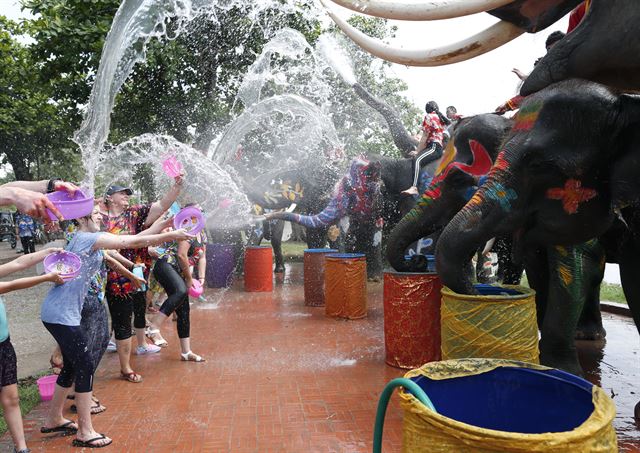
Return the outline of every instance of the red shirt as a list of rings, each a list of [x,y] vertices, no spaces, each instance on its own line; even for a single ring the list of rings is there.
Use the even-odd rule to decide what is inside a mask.
[[[422,125],[423,131],[427,134],[427,138],[426,143],[436,142],[442,146],[444,138],[444,127],[437,113],[433,112],[425,115]]]
[[[582,3],[571,12],[569,21],[569,25],[567,31],[568,34],[572,31],[580,24],[589,8],[591,2],[588,0]]]

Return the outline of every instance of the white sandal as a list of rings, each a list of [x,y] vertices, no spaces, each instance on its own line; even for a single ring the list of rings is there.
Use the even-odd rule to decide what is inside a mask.
[[[158,346],[163,348],[168,346],[168,342],[160,335],[160,333],[159,329],[148,329],[145,333],[148,338],[153,341],[154,345]]]
[[[196,354],[191,351],[190,351],[186,353],[181,353],[181,357],[182,361],[187,361],[202,362],[206,361],[204,358]]]

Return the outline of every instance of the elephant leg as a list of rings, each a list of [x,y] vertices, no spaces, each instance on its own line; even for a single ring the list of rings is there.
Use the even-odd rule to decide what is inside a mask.
[[[310,248],[325,248],[327,241],[326,236],[327,232],[327,228],[306,228],[307,243]]]
[[[549,273],[547,253],[545,249],[539,249],[531,248],[526,251],[524,256],[525,260],[525,265],[528,282],[530,287],[536,291],[536,299],[537,321],[539,329],[541,329],[545,315],[549,294]]]
[[[284,259],[282,251],[282,240],[284,228],[285,221],[279,220],[269,222],[270,224],[271,244],[273,249],[275,265],[274,273],[282,273],[285,271],[284,264]]]
[[[590,260],[589,256],[594,247],[600,247],[596,240],[573,246],[557,246],[548,248],[549,279],[548,300],[542,324],[542,334],[540,342],[540,361],[544,365],[561,369],[574,374],[582,375],[582,370],[578,360],[574,339],[578,322],[585,302],[586,290],[584,283]]]
[[[601,340],[605,338],[606,332],[603,326],[600,308],[600,285],[603,279],[604,274],[605,254],[604,248],[599,244],[591,248],[584,256],[584,274],[585,302],[578,324],[576,331],[575,339],[584,340]]]
[[[640,334],[640,286],[638,280],[640,273],[640,262],[638,259],[640,248],[633,239],[625,242],[625,246],[621,247],[619,262],[622,287],[638,331]],[[640,410],[638,416],[640,418]]]
[[[524,265],[520,262],[516,262],[513,257],[512,248],[513,250],[513,241],[511,237],[497,237],[493,248],[498,256],[498,280],[504,284],[515,285],[520,285],[524,269]]]

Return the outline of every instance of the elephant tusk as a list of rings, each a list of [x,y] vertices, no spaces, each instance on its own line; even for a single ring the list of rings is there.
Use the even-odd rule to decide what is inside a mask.
[[[510,4],[514,0],[446,0],[422,2],[409,1],[403,2],[393,2],[382,0],[331,0],[335,3],[351,10],[371,16],[389,19],[419,21],[449,19],[484,12]]]
[[[486,242],[482,252],[483,255],[490,252],[492,249],[494,245],[496,239],[495,237]]]
[[[359,31],[337,15],[327,4],[325,0],[320,0],[333,20],[343,32],[359,46],[371,54],[387,61],[408,66],[440,66],[465,61],[495,49],[509,42],[524,33],[523,30],[505,21],[501,21],[483,31],[464,40],[445,46],[433,49],[413,50],[392,47]]]

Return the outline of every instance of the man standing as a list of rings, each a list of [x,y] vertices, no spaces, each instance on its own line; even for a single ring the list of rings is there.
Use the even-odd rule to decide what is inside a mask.
[[[35,247],[36,225],[32,217],[17,211],[15,218],[15,222],[16,234],[20,239],[23,249],[23,254],[35,253]]]

